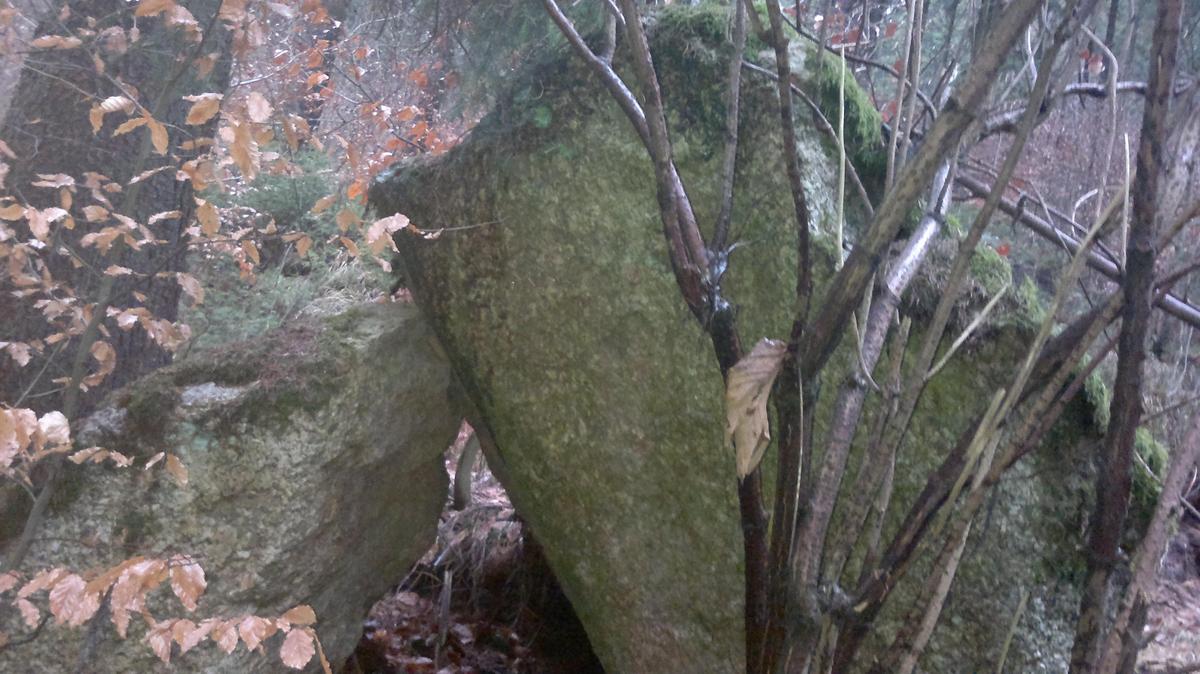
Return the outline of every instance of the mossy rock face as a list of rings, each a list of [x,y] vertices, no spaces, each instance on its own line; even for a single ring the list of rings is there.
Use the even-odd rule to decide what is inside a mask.
[[[537,537],[608,672],[744,672],[742,547],[733,453],[723,445],[723,385],[710,343],[685,307],[671,273],[657,211],[651,162],[621,110],[579,60],[566,53],[530,72],[462,144],[442,157],[402,164],[379,178],[369,196],[378,214],[404,213],[421,229],[457,228],[431,241],[405,235],[398,239],[406,276],[497,444],[493,466]],[[773,82],[745,72],[732,241],[740,242],[722,288],[738,311],[739,331],[747,348],[762,337],[786,337],[791,321],[795,272],[795,224],[778,137],[778,113]],[[979,526],[961,577],[971,588],[992,593],[979,607],[951,598],[948,625],[934,636],[932,672],[954,672],[993,667],[1021,588],[1006,581],[1027,578],[1032,592],[1050,587],[1032,575],[1040,539],[1027,529],[1032,517],[1059,516],[1063,509],[1042,497],[1063,475],[1078,472],[1077,433],[1061,442],[1060,461],[1014,490],[1001,491],[996,526]],[[721,12],[703,7],[666,9],[653,23],[652,46],[668,109],[678,167],[703,227],[715,221],[723,119],[721,96],[728,49]],[[928,473],[1007,376],[1029,334],[1016,326],[993,330],[936,378],[914,422],[914,438],[900,459],[896,499],[910,503]],[[817,297],[832,274],[837,149],[800,113],[799,145],[817,257]],[[828,368],[817,424],[823,426],[852,353],[844,346]],[[1045,640],[1016,645],[1008,660],[1029,666]],[[1060,615],[1033,611],[1055,637],[1064,633]],[[894,610],[881,617],[884,640],[899,618]],[[921,576],[914,572],[899,593],[911,597]],[[850,203],[847,238],[861,226]],[[796,50],[798,74],[804,80],[803,50]]]
[[[76,443],[118,450],[137,460],[132,468],[68,464],[69,478],[25,564],[27,570],[63,566],[81,573],[113,565],[133,555],[192,554],[206,571],[208,587],[195,612],[186,611],[165,586],[154,592],[150,608],[156,619],[276,617],[298,604],[312,604],[320,621],[316,628],[329,659],[342,663],[359,641],[366,612],[432,545],[448,482],[441,456],[459,427],[449,399],[450,370],[431,333],[414,305],[364,305],[335,316],[309,319],[247,342],[193,355],[118,392],[84,423]],[[59,671],[74,671],[89,628],[48,627],[39,638],[24,646],[0,649],[0,671]],[[106,618],[96,629],[97,644],[86,669],[99,672],[165,671],[145,642],[142,621],[134,619],[128,639],[120,641]],[[171,660],[171,672],[283,672],[277,635],[267,642],[265,654],[239,649],[228,656],[209,642]],[[144,461],[163,450],[178,457],[189,472],[188,484],[177,485],[160,465],[143,471]],[[5,624],[0,628],[19,636],[24,628]]]

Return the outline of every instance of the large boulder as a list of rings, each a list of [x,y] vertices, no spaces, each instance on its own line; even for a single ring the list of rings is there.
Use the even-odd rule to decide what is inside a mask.
[[[24,567],[64,567],[81,572],[111,566],[135,554],[161,558],[186,553],[202,564],[208,585],[196,611],[188,612],[165,585],[150,598],[155,619],[257,616],[274,618],[300,603],[314,607],[318,620],[316,631],[330,660],[340,664],[360,639],[363,619],[370,604],[397,582],[431,545],[448,486],[441,456],[459,426],[448,401],[449,367],[413,305],[364,305],[330,317],[304,320],[259,339],[193,355],[120,391],[87,421],[77,442],[117,450],[136,459],[135,467],[75,466]],[[102,614],[97,628],[47,628],[27,644],[0,649],[0,671],[148,672],[165,669],[145,642],[143,621],[136,615],[123,642]],[[244,644],[227,656],[210,642],[171,660],[170,671],[219,672],[287,672],[278,655],[281,635],[265,641],[265,652],[248,652]],[[162,450],[178,457],[187,470],[187,485],[180,485],[161,464],[143,471],[145,461]],[[307,671],[320,671],[315,658]],[[18,639],[23,629],[7,630]]]
[[[722,381],[709,341],[687,311],[673,280],[659,224],[651,162],[621,110],[579,60],[565,51],[525,76],[460,146],[441,157],[402,164],[376,182],[369,197],[380,215],[405,213],[418,228],[443,231],[439,237],[403,236],[398,240],[408,280],[495,442],[488,460],[535,534],[608,672],[743,672],[743,553],[733,455],[723,444]],[[1015,645],[1007,658],[1019,671],[1060,670],[1074,602],[1061,559],[1077,560],[1079,502],[1084,489],[1078,429],[1062,436],[1028,476],[1004,485],[970,543],[960,576],[964,592],[953,594],[924,665],[939,673],[993,668],[1023,588],[1034,595]],[[796,268],[794,219],[778,138],[778,115],[773,82],[746,72],[741,93],[743,105],[732,240],[738,241],[723,288],[737,308],[742,343],[788,335]],[[716,220],[723,123],[723,75],[729,52],[723,8],[664,9],[652,26],[652,46],[667,105],[680,173],[704,226]],[[1012,369],[1031,333],[1020,315],[997,319],[930,387],[898,464],[896,498],[902,509],[914,499],[925,477]],[[831,274],[836,190],[836,148],[801,113],[799,149],[819,263],[817,298]],[[848,118],[856,145],[850,151],[867,171],[877,168],[878,119],[861,92],[850,86]],[[797,51],[795,66],[805,87],[836,106],[836,82]],[[852,354],[845,344],[829,369],[818,424],[822,425]],[[904,614],[894,609],[881,616],[877,649]],[[916,592],[923,561],[897,591],[901,600]],[[849,239],[861,224],[850,204]]]

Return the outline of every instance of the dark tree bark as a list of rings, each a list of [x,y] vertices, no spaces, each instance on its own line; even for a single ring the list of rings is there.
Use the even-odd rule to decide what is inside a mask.
[[[112,284],[110,302],[116,307],[144,307],[159,319],[176,320],[180,288],[174,277],[155,275],[185,270],[186,233],[194,208],[192,182],[176,180],[175,167],[208,148],[183,149],[181,143],[210,139],[214,125],[200,127],[184,124],[189,103],[181,99],[184,95],[225,91],[229,76],[229,34],[217,17],[220,0],[202,0],[185,4],[196,20],[195,26],[169,26],[163,16],[134,18],[134,6],[121,0],[103,0],[78,7],[68,16],[49,16],[38,26],[37,35],[73,35],[83,40],[79,49],[37,50],[29,54],[0,135],[15,152],[5,190],[19,201],[41,208],[61,205],[59,190],[31,186],[39,174],[67,174],[80,185],[89,173],[101,174],[123,189],[105,193],[114,211],[147,226],[160,243],[133,250],[118,244],[107,257],[81,245],[81,237],[111,222],[90,226],[80,209],[95,202],[85,187],[74,193],[74,230],[55,227],[48,270],[62,286],[49,295],[83,305],[96,301],[106,278],[101,272],[114,263],[136,272]],[[44,355],[52,360],[40,377],[38,360],[21,369],[8,357],[0,358],[0,398],[11,404],[25,395],[27,406],[56,410],[62,403],[62,395],[38,395],[61,387],[50,380],[70,375],[74,339],[58,352],[48,347]],[[81,399],[80,413],[102,395],[171,359],[140,327],[124,332],[110,322],[105,327],[117,357],[117,370]],[[113,131],[127,116],[122,112],[107,114],[103,128],[95,135],[88,119],[91,108],[106,97],[123,95],[134,99],[168,128],[170,146],[165,157],[152,149],[145,126],[114,138]],[[51,331],[33,302],[47,295],[19,298],[0,293],[0,312],[5,318],[0,340],[27,340],[44,337]],[[145,171],[162,168],[161,172],[130,186],[130,180]],[[178,210],[180,215],[149,224],[151,215]],[[141,34],[132,42],[128,30],[136,24]]]
[[[1104,439],[1097,483],[1097,501],[1090,525],[1088,567],[1072,653],[1071,672],[1095,672],[1104,630],[1110,578],[1118,559],[1130,494],[1133,444],[1142,413],[1143,364],[1146,351],[1146,336],[1152,311],[1159,212],[1159,187],[1163,172],[1168,128],[1167,121],[1181,27],[1181,1],[1164,0],[1159,3],[1150,61],[1151,69],[1137,160],[1137,172],[1132,191],[1133,199],[1125,273],[1122,285],[1124,301],[1110,426]]]

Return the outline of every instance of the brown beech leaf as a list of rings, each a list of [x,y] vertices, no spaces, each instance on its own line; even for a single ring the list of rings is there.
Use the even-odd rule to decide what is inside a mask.
[[[336,215],[335,220],[340,232],[344,233],[353,225],[358,224],[361,220],[356,212],[352,209],[348,207],[343,207]]]
[[[141,0],[135,10],[134,15],[140,17],[155,16],[173,7],[176,3],[172,0]]]
[[[147,119],[143,117],[135,117],[127,120],[118,126],[113,132],[114,137],[123,135],[132,131],[146,124],[147,123]]]
[[[99,585],[110,582],[109,578],[115,575],[117,579],[113,585],[110,597],[110,605],[112,613],[112,620],[120,637],[125,638],[131,614],[144,611],[145,593],[158,583],[154,582],[160,573],[165,573],[165,561],[157,559],[147,559],[138,557],[123,563],[108,572],[93,582]]]
[[[0,409],[0,472],[11,466],[17,455],[23,448],[18,441],[17,430],[15,426],[14,419],[9,410]],[[0,594],[6,590],[4,583],[13,578],[11,573],[0,576]]]
[[[378,256],[389,246],[393,251],[399,252],[391,235],[395,232],[408,226],[409,222],[407,216],[396,214],[391,216],[377,220],[369,226],[365,235],[367,244],[372,254]]]
[[[171,210],[156,213],[149,218],[147,222],[148,225],[152,225],[163,220],[172,219],[177,219],[183,215],[182,211],[178,210]]]
[[[162,155],[166,155],[169,143],[169,136],[166,126],[157,120],[146,114],[146,124],[150,131],[152,144],[157,154]]]
[[[90,222],[99,222],[107,220],[109,217],[109,212],[105,207],[94,205],[83,206],[84,217]]]
[[[44,569],[37,574],[18,591],[18,598],[25,599],[37,592],[50,588],[68,573],[62,568]]]
[[[258,249],[252,241],[248,240],[242,240],[240,246],[245,253],[255,264],[259,264],[261,259]]]
[[[238,625],[237,629],[242,641],[246,643],[247,649],[253,651],[260,645],[262,641],[271,636],[276,630],[274,625],[270,620],[255,616],[245,616]]]
[[[172,638],[174,642],[181,645],[182,652],[182,645],[185,639],[189,634],[197,629],[197,625],[189,619],[184,618],[175,620],[172,626]]]
[[[7,351],[10,357],[17,362],[20,367],[26,366],[30,361],[32,356],[29,345],[25,343],[15,342],[0,343],[0,347]]]
[[[82,42],[79,38],[66,36],[52,35],[38,37],[30,42],[31,46],[40,49],[71,49],[81,46]]]
[[[36,239],[44,242],[49,234],[49,221],[45,215],[44,211],[32,207],[25,209],[25,213],[29,229]]]
[[[81,464],[88,461],[95,462],[102,461],[107,451],[97,446],[93,446],[76,452],[67,457],[72,462],[76,464]]]
[[[201,622],[198,626],[189,624],[192,621],[181,620],[180,623],[185,625],[186,629],[180,629],[179,625],[173,630],[175,639],[180,646],[181,653],[187,652],[205,640],[219,621],[209,619]]]
[[[51,188],[70,187],[75,185],[75,180],[71,176],[64,174],[37,174],[38,180],[31,184],[35,186]]]
[[[98,104],[92,107],[89,113],[89,117],[94,133],[98,133],[103,125],[105,115],[111,112],[122,111],[129,112],[133,110],[134,104],[132,100],[124,96],[113,96],[105,99]]]
[[[251,93],[247,96],[246,103],[247,114],[252,121],[258,123],[265,123],[269,121],[273,113],[273,109],[271,105],[261,93],[256,91]]]
[[[116,353],[112,346],[104,341],[96,341],[92,346],[90,350],[91,354],[98,364],[100,368],[95,373],[85,378],[84,383],[90,386],[98,384],[112,372],[114,371],[116,363]]]
[[[203,125],[219,112],[223,94],[217,93],[206,93],[184,97],[184,100],[194,103],[189,109],[185,120],[188,125]]]
[[[90,581],[87,585],[87,591],[102,594],[107,592],[108,590],[126,570],[135,565],[145,561],[144,557],[138,556],[123,561]]]
[[[166,621],[157,622],[148,630],[144,639],[150,646],[156,655],[165,663],[169,663],[171,655],[172,646],[174,639],[173,634],[174,620],[164,620]]]
[[[65,445],[70,443],[70,427],[67,418],[60,411],[50,411],[38,419],[39,429],[46,444],[59,445]]]
[[[0,206],[0,220],[14,221],[23,218],[25,213],[25,207],[16,203],[12,203],[6,205]]]
[[[181,487],[186,486],[188,482],[188,472],[186,467],[175,454],[166,454],[165,468],[167,472],[175,481]]]
[[[247,181],[253,180],[259,170],[260,154],[257,141],[253,137],[251,124],[247,123],[233,125],[233,141],[229,148],[230,156],[241,171]]]
[[[55,617],[56,625],[65,623],[72,627],[77,627],[82,625],[94,616],[100,607],[99,594],[87,591],[87,583],[79,576],[75,574],[70,574],[57,582],[49,592],[49,605],[51,614]]]
[[[20,577],[16,572],[11,571],[0,574],[0,594],[7,592],[19,585]]]
[[[732,445],[735,451],[738,478],[744,478],[758,466],[766,449],[770,436],[767,402],[772,385],[780,370],[786,351],[786,343],[764,338],[728,372],[726,387],[726,443]]]
[[[311,213],[318,214],[328,209],[332,204],[336,202],[338,195],[336,194],[329,194],[317,200],[311,210]]]
[[[142,181],[154,175],[172,169],[171,165],[167,164],[153,169],[149,169],[140,173],[128,181],[128,185],[132,185]],[[178,213],[178,211],[169,211],[169,213]],[[152,217],[150,224],[155,222]]]
[[[301,626],[308,626],[316,623],[316,617],[315,612],[311,606],[307,605],[298,605],[283,614],[282,618],[291,624]]]
[[[280,658],[284,665],[297,670],[302,669],[310,662],[315,654],[315,648],[313,636],[305,629],[295,629],[288,632],[280,649]]]
[[[170,578],[172,590],[186,608],[190,611],[197,609],[197,601],[204,593],[206,586],[205,574],[201,566],[193,560],[183,555],[177,555],[170,560]],[[168,455],[168,470],[170,465],[170,460],[175,455]]]
[[[106,113],[121,111],[130,112],[134,109],[135,105],[132,99],[125,96],[118,95],[107,97],[97,105]]]
[[[298,255],[302,257],[306,256],[312,245],[313,241],[308,235],[304,235],[296,240],[296,250]]]
[[[26,599],[19,599],[16,603],[19,611],[25,624],[28,629],[35,629],[40,621],[40,612],[34,604]]]
[[[0,154],[4,155],[10,159],[16,159],[16,155],[11,149],[9,145],[4,141],[0,139]]]
[[[199,281],[193,276],[184,272],[180,272],[176,274],[177,281],[186,294],[191,298],[194,304],[198,305],[203,303],[205,295],[203,287]]]
[[[233,620],[225,621],[221,621],[217,620],[211,628],[210,637],[217,645],[221,650],[227,654],[231,653],[236,647],[239,641],[239,637],[237,629],[237,621]]]
[[[214,205],[207,201],[198,199],[199,204],[196,210],[196,215],[201,227],[201,231],[205,236],[212,237],[219,231],[220,225],[219,213]]]

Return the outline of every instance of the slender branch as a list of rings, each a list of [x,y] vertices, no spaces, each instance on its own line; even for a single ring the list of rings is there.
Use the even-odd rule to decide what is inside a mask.
[[[592,51],[587,45],[570,20],[563,13],[555,0],[542,0],[547,13],[576,53],[585,61],[600,78],[610,93],[629,119],[644,144],[649,148],[650,144],[650,137],[645,114],[636,98],[612,68],[610,64]]]
[[[903,127],[902,122],[902,112],[906,83],[912,81],[915,71],[911,57],[913,46],[916,17],[915,0],[907,0],[906,7],[906,13],[907,17],[902,61],[904,65],[904,76],[897,78],[896,91],[891,103],[894,109],[891,119],[892,127],[894,131],[889,137],[885,181],[885,189],[890,190],[894,181],[897,165],[897,154],[900,132]]]
[[[574,50],[600,78],[632,124],[654,162],[661,219],[672,267],[677,283],[690,311],[704,324],[710,321],[707,294],[703,288],[707,263],[707,254],[685,191],[673,163],[656,80],[647,42],[635,7],[628,3],[624,22],[626,33],[635,49],[635,63],[643,84],[651,84],[647,93],[650,112],[646,111],[610,64],[590,49],[554,0],[543,0],[544,8]]]
[[[909,88],[905,95],[905,102],[903,114],[897,108],[895,129],[902,130],[898,152],[902,164],[908,154],[911,137],[917,121],[915,111],[917,98],[915,94],[916,90],[915,86]],[[909,66],[910,78],[914,83],[918,81],[921,68],[925,16],[923,12],[928,2],[920,1],[915,3],[915,14],[912,21],[912,47],[911,62]]]
[[[790,87],[791,69],[787,38],[784,33],[782,14],[778,0],[767,0],[767,7],[778,78],[776,82],[781,124],[783,157],[789,181],[797,232],[798,269],[794,316],[797,323],[802,324],[806,322],[812,287],[810,256],[810,225],[797,145],[794,110]],[[793,334],[800,332],[793,328]]]
[[[681,289],[692,313],[704,324],[710,320],[707,294],[702,287],[708,275],[708,253],[685,188],[674,164],[673,153],[660,90],[647,37],[644,31],[635,0],[619,0],[625,17],[625,33],[634,55],[633,66],[643,90],[645,115],[648,127],[650,143],[646,146],[655,166],[656,182],[660,211],[663,215],[664,229],[674,246],[681,247],[684,257],[678,260],[677,274],[682,277]]]
[[[838,134],[815,102],[799,87],[793,83],[791,87],[791,92],[802,100],[811,111],[817,128],[828,136],[832,142],[838,142]],[[847,159],[845,166],[847,176],[854,186],[867,217],[874,217],[874,209],[862,180],[852,161]],[[753,72],[766,76],[774,81],[778,81],[778,75],[747,61],[743,61],[742,67]]]
[[[1103,99],[1110,96],[1110,91],[1145,95],[1146,86],[1145,82],[1127,81],[1114,84],[1112,91],[1106,84],[1092,83],[1075,83],[1067,85],[1055,95],[1048,98],[1039,112],[1042,118],[1047,117],[1060,100],[1068,96],[1076,96]],[[1022,107],[989,115],[984,121],[980,136],[985,137],[999,133],[1015,133],[1017,123],[1026,110]]]
[[[731,8],[733,15],[733,53],[728,67],[727,79],[724,153],[721,171],[721,201],[712,242],[712,251],[724,252],[726,248],[732,213],[738,143],[740,99],[741,65],[745,47],[747,27],[745,7],[739,2],[734,2]]]
[[[915,90],[920,101],[925,109],[925,113],[932,117],[936,116],[937,108],[932,98],[917,87],[912,80],[908,79],[889,64],[852,54],[848,52],[845,56],[848,61],[883,71],[895,79],[904,80],[906,86]],[[820,44],[824,50],[834,54],[839,54],[838,49],[827,44],[822,44],[820,40],[795,22],[788,21],[788,25],[798,34],[815,44]]]
[[[771,600],[762,650],[762,672],[774,672],[786,658],[787,643],[785,623],[789,609],[788,592],[791,584],[794,538],[802,467],[807,446],[803,389],[805,380],[796,360],[797,347],[806,323],[812,288],[808,209],[799,165],[791,85],[791,68],[787,37],[784,33],[782,13],[778,0],[767,0],[770,40],[775,52],[776,82],[782,137],[782,149],[793,205],[797,238],[797,273],[792,328],[776,403],[781,427],[772,531],[768,560],[768,578]]]

